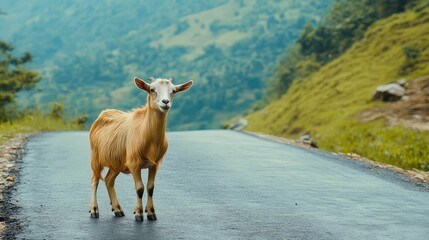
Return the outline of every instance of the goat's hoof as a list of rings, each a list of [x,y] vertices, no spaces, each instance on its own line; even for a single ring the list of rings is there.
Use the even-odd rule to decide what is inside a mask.
[[[96,206],[92,207],[90,207],[89,214],[90,212],[90,217],[93,218],[99,218],[99,214],[98,207]]]
[[[151,221],[156,221],[157,219],[156,214],[154,213],[151,215],[147,215],[147,219]]]
[[[141,215],[135,215],[135,221],[143,222],[143,216]]]
[[[124,212],[122,211],[118,211],[120,212],[114,212],[114,213],[116,217],[121,217],[125,216]]]

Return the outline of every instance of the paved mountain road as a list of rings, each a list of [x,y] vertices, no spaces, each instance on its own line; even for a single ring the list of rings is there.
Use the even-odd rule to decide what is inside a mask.
[[[106,189],[102,181],[99,186],[98,195],[100,219],[91,219],[87,211],[90,199],[90,177],[88,132],[72,132],[46,133],[35,136],[29,141],[27,154],[22,158],[19,180],[12,201],[20,208],[12,217],[22,220],[23,230],[15,236],[19,239],[235,239],[429,239],[429,191],[425,188],[409,182],[400,176],[385,170],[376,170],[365,164],[335,156],[327,153],[303,149],[261,139],[238,132],[216,130],[212,131],[168,132],[170,146],[157,177],[154,198],[158,221],[135,222],[132,214],[136,198],[132,177],[122,174],[117,178],[116,187],[119,200],[126,214],[123,218],[114,217],[111,211]],[[144,170],[144,183],[147,170]]]

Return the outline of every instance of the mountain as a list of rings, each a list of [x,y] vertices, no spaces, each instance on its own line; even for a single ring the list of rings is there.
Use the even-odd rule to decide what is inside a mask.
[[[364,33],[363,39],[357,41],[345,52],[308,76],[292,82],[286,93],[259,110],[244,117],[250,122],[246,130],[263,132],[276,135],[295,138],[303,134],[311,134],[316,140],[321,148],[342,153],[354,152],[372,159],[396,165],[407,169],[414,168],[429,170],[428,155],[429,133],[411,127],[403,122],[392,121],[391,115],[395,112],[395,118],[402,119],[414,118],[421,121],[429,117],[427,105],[429,94],[426,89],[429,85],[429,58],[429,3],[425,3],[377,21]],[[407,79],[411,87],[407,92],[411,98],[409,103],[386,103],[379,101],[372,101],[371,98],[377,86],[396,81],[401,78]],[[370,120],[368,114],[373,114]]]
[[[146,78],[150,76],[171,77],[178,83],[191,79],[196,82],[190,92],[176,97],[175,105],[170,115],[169,130],[217,128],[222,121],[244,111],[261,98],[265,85],[264,81],[271,73],[279,57],[287,46],[296,40],[302,28],[308,23],[316,24],[329,8],[331,1],[309,0],[225,0],[203,1],[170,0],[162,1],[149,0],[145,1],[132,0],[128,1],[44,0],[36,1],[14,0],[3,0],[0,7],[7,14],[0,17],[0,38],[8,40],[22,51],[31,51],[34,56],[32,67],[41,71],[44,77],[37,90],[23,93],[17,100],[22,107],[41,107],[53,101],[64,103],[68,116],[73,117],[87,111],[92,121],[101,109],[109,108],[130,109],[144,104],[146,97],[133,86],[132,77]]]

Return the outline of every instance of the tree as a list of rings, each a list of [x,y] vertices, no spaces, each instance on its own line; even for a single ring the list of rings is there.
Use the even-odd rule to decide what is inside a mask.
[[[30,89],[34,87],[36,83],[40,81],[40,77],[38,73],[33,71],[26,70],[23,65],[31,61],[33,56],[29,53],[25,53],[21,56],[15,57],[12,53],[14,49],[12,45],[0,40],[0,121],[4,121],[8,119],[7,114],[5,110],[6,105],[14,102],[15,95],[18,91],[26,89]]]

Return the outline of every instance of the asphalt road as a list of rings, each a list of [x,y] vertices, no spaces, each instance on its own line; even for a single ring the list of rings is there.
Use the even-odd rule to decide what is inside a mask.
[[[123,218],[113,217],[104,183],[100,183],[98,199],[100,210],[100,219],[91,219],[87,211],[90,199],[90,177],[88,132],[46,133],[33,137],[27,145],[28,151],[22,160],[19,181],[13,194],[13,202],[20,207],[13,217],[21,219],[23,230],[15,236],[19,239],[258,239],[429,239],[429,193],[426,188],[409,182],[404,178],[388,171],[373,169],[368,165],[322,152],[307,150],[261,139],[237,132],[215,131],[173,132],[168,134],[170,146],[163,164],[157,176],[154,198],[158,222],[136,222],[132,213],[136,199],[132,177],[121,174],[117,179],[116,186],[119,200],[126,214]]]

